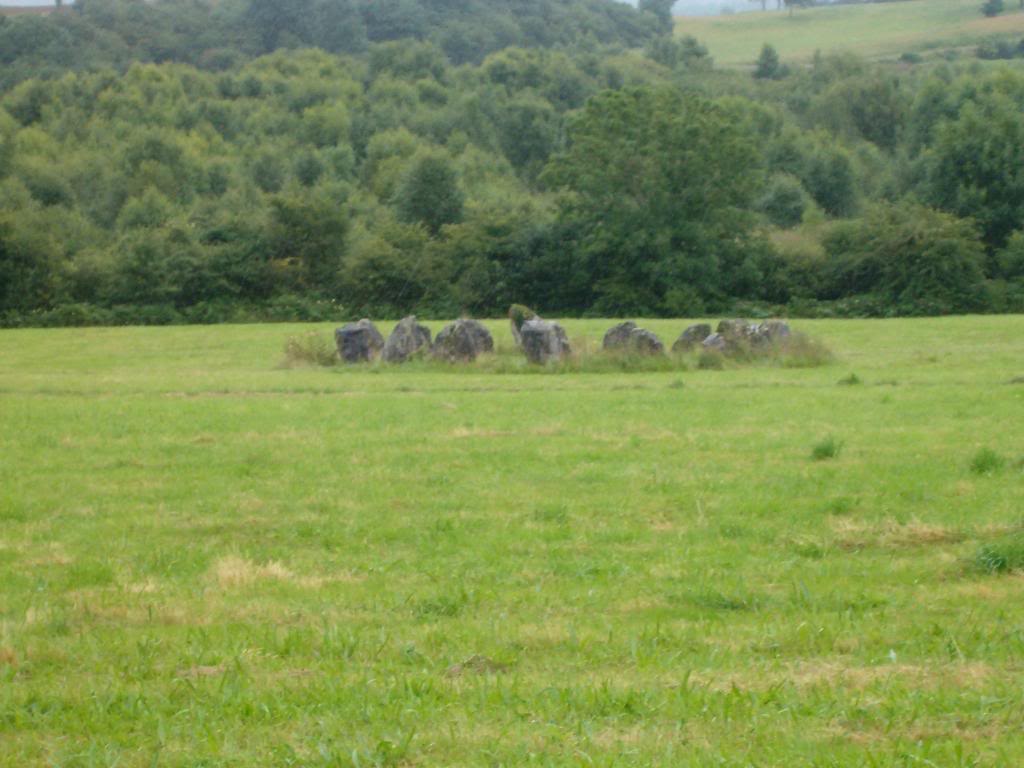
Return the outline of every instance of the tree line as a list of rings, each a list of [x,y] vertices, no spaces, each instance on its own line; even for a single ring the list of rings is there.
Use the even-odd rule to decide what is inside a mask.
[[[667,35],[662,5],[606,12],[627,15],[644,35],[600,39],[593,31],[569,31],[555,47],[535,38],[463,58],[444,47],[446,23],[472,24],[476,17],[439,8],[509,8],[509,3],[407,3],[432,12],[420,33],[336,52],[303,37],[195,40],[164,55],[60,62],[44,77],[14,78],[0,94],[0,321],[6,324],[211,322],[250,319],[336,319],[359,316],[499,314],[518,301],[548,314],[691,316],[730,311],[830,315],[883,315],[1024,310],[1024,74],[1014,63],[970,61],[903,66],[871,64],[850,56],[819,56],[808,66],[781,67],[770,78],[717,69],[699,41]],[[258,7],[165,0],[151,8],[103,0],[119,12],[224,14],[239,36]],[[238,55],[212,65],[194,50],[230,40]],[[118,34],[138,48],[155,39],[130,36],[122,25]],[[67,25],[67,14],[33,23]],[[87,0],[79,24],[100,7]]]

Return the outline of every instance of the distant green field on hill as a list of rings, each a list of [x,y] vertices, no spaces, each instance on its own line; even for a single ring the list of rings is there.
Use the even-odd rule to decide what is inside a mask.
[[[849,50],[870,58],[894,58],[905,52],[918,52],[971,45],[992,36],[1024,35],[1024,16],[1015,0],[1007,1],[1008,12],[990,19],[980,15],[980,0],[909,0],[905,2],[827,7],[798,10],[791,16],[785,12],[749,13],[698,18],[682,17],[677,20],[677,34],[693,35],[706,45],[719,65],[740,65],[753,63],[765,42],[774,45],[784,60],[809,59],[816,51]]]

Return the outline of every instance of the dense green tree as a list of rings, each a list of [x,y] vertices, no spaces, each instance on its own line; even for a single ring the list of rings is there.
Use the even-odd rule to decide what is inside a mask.
[[[1003,94],[993,93],[964,104],[955,120],[947,121],[938,127],[934,145],[928,154],[927,198],[936,206],[964,217],[971,217],[980,223],[986,243],[995,248],[1003,246],[1010,233],[1024,225],[1024,117],[1019,103]]]
[[[992,17],[997,16],[1004,12],[1005,8],[1004,0],[985,0],[981,8],[981,13],[987,17]]]
[[[775,48],[771,45],[766,43],[762,48],[755,65],[753,76],[758,79],[777,79],[785,75],[785,70],[781,63],[779,56]]]
[[[638,7],[640,11],[648,13],[654,16],[657,21],[659,30],[661,34],[667,36],[671,35],[674,29],[674,21],[672,10],[676,0],[639,0]]]
[[[758,186],[759,158],[750,137],[737,129],[723,109],[702,97],[664,89],[634,89],[600,94],[570,123],[567,150],[553,160],[546,174],[547,181],[568,191],[562,216],[576,223],[580,238],[576,245],[580,266],[591,275],[598,310],[614,313],[669,311],[674,296],[684,289],[705,297],[716,297],[721,289],[720,262],[729,244],[748,230],[750,221],[741,211],[750,204]]]
[[[757,206],[768,218],[775,225],[782,228],[791,228],[801,223],[807,204],[807,195],[799,181],[791,176],[781,174],[773,177],[768,184],[762,196],[758,201]]]
[[[458,222],[462,218],[464,195],[459,184],[458,176],[450,157],[445,153],[434,150],[422,151],[412,158],[398,184],[395,194],[395,203],[399,218],[404,222],[422,224],[432,235],[437,235],[444,225]]]

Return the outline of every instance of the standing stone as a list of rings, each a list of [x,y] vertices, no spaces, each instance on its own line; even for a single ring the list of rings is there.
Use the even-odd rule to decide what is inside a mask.
[[[418,323],[415,316],[408,316],[398,323],[383,347],[382,358],[387,363],[403,363],[418,354],[429,352],[431,348],[431,331],[425,326]]]
[[[685,329],[673,345],[672,351],[676,353],[687,352],[704,342],[712,333],[710,324],[694,324]]]
[[[648,330],[638,328],[631,331],[629,343],[629,348],[632,352],[643,355],[656,355],[664,353],[664,346],[661,340],[652,332]]]
[[[562,360],[572,352],[564,329],[557,322],[534,319],[524,323],[520,329],[523,351],[528,361],[535,364],[544,364],[553,360],[558,361]]]
[[[336,330],[335,334],[336,342],[341,359],[347,363],[367,362],[375,359],[380,353],[384,346],[384,339],[371,321],[365,318],[355,323],[350,323]]]
[[[714,333],[706,337],[702,343],[702,347],[706,350],[720,352],[724,352],[727,347],[727,342],[724,336],[719,333]]]
[[[460,319],[442,329],[438,334],[434,342],[433,355],[437,358],[446,360],[450,362],[471,362],[480,354],[493,351],[494,347],[493,339],[489,331],[478,321],[469,319]]]
[[[528,307],[520,304],[512,304],[509,309],[509,316],[511,331],[514,341],[517,346],[521,346],[521,328],[524,323],[530,320],[541,319],[535,312]]]
[[[611,350],[622,351],[626,350],[629,346],[632,332],[637,329],[635,322],[631,321],[626,321],[610,328],[604,335],[602,345],[603,349],[607,351]]]
[[[652,332],[637,327],[633,321],[627,321],[614,326],[608,330],[604,336],[602,344],[604,350],[611,351],[631,352],[637,354],[661,354],[664,350],[664,346],[660,339]]]
[[[727,319],[720,322],[715,332],[724,338],[727,343],[734,344],[748,341],[755,327],[749,321],[741,319]]]
[[[790,327],[786,322],[779,320],[767,320],[757,325],[754,329],[751,338],[752,342],[757,346],[763,346],[783,344],[792,337],[792,333]]]

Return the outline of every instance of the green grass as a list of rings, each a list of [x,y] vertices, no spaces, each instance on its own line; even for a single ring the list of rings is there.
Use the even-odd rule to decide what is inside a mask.
[[[525,375],[508,360],[508,321],[492,323],[503,354],[476,367],[281,367],[285,340],[311,330],[329,337],[332,328],[287,325],[0,331],[0,765],[134,766],[371,765],[434,766],[803,766],[1018,765],[1024,763],[1024,608],[1020,536],[1024,471],[974,474],[970,459],[982,448],[1013,458],[1024,453],[1022,367],[1023,316],[871,321],[799,321],[793,324],[833,350],[835,362],[805,369],[765,364]],[[566,321],[576,346],[595,345],[612,321]],[[843,450],[830,461],[809,461],[809,448],[829,433],[842,437]],[[687,322],[646,320],[641,323],[671,342]],[[854,370],[860,386],[836,384]]]
[[[993,18],[982,17],[979,0],[908,0],[898,2],[845,5],[797,10],[791,17],[786,12],[746,13],[713,17],[686,17],[677,20],[676,33],[694,36],[707,45],[716,63],[727,66],[752,65],[765,42],[774,45],[784,61],[798,62],[810,60],[815,52],[850,51],[872,59],[895,59],[904,53],[915,53],[977,45],[982,39],[1024,35],[1024,15],[1013,1],[1007,3],[1007,13]]]

